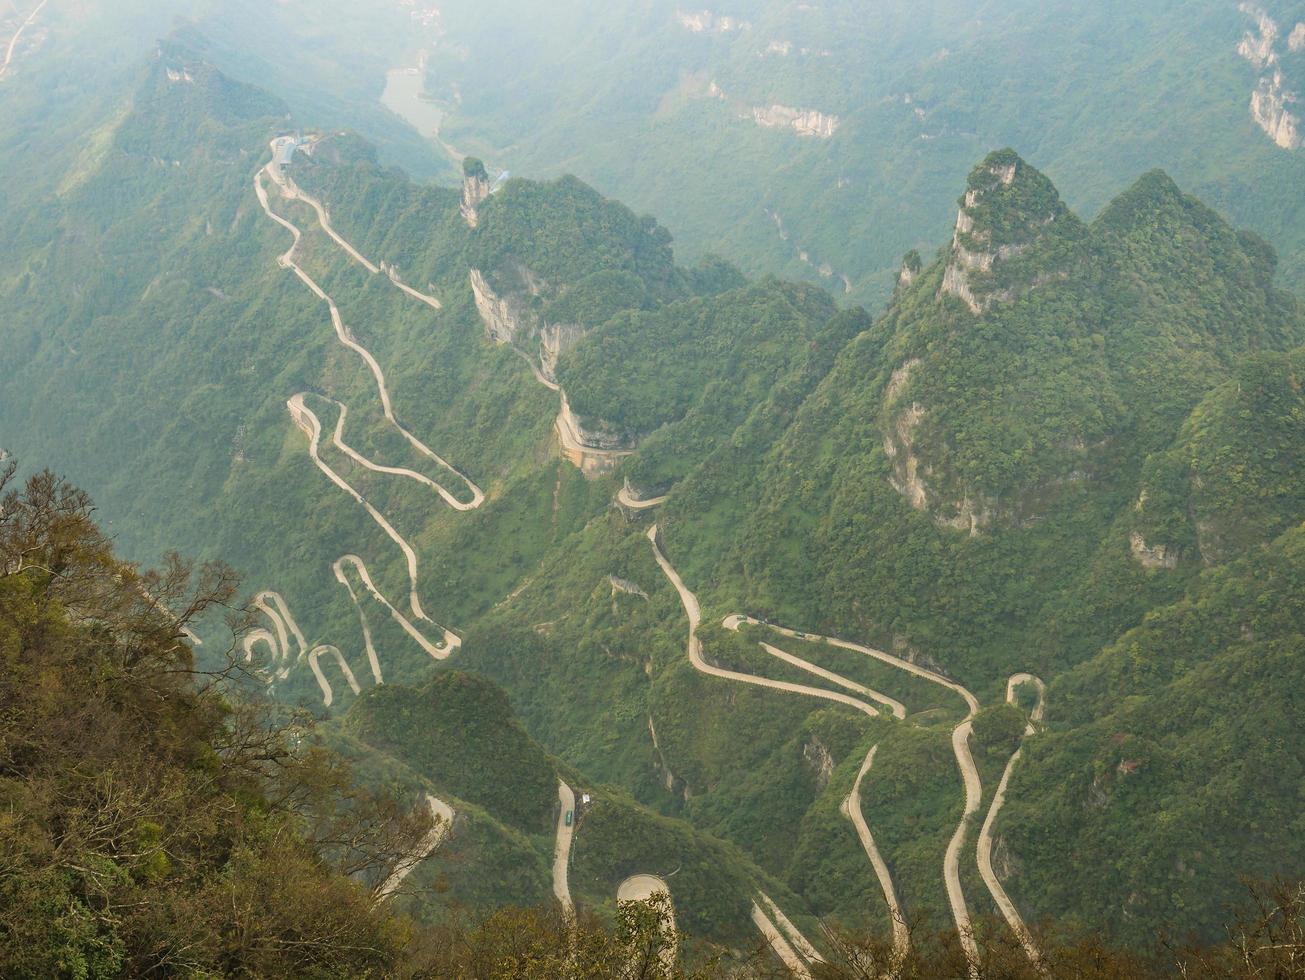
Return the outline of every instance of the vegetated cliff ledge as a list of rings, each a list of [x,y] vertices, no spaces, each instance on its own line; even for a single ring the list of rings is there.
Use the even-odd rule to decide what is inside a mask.
[[[540,382],[560,392],[561,403],[554,427],[562,456],[591,478],[610,473],[634,448],[633,438],[612,431],[601,423],[584,421],[572,411],[565,394],[557,383],[555,373],[560,355],[584,337],[587,331],[579,323],[544,324],[520,294],[501,295],[492,288],[481,270],[472,268],[469,276],[475,304],[489,339],[513,347],[527,359]],[[540,280],[522,265],[515,270],[529,297],[540,295]],[[537,340],[537,353],[530,352],[531,342]]]

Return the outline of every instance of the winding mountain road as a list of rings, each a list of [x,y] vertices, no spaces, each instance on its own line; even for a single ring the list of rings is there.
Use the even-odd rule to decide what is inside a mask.
[[[910,937],[904,913],[897,896],[891,873],[877,846],[863,813],[861,797],[862,780],[871,769],[879,745],[871,747],[861,766],[850,793],[842,802],[841,811],[853,824],[859,839],[877,877],[889,910],[893,939],[894,958],[897,963],[902,962],[908,952]]]
[[[696,634],[701,622],[701,613],[697,598],[686,586],[663,552],[657,536],[659,527],[654,523],[646,535],[652,543],[656,560],[678,593],[689,620],[688,652],[692,665],[701,672],[712,676],[780,691],[805,695],[841,703],[874,717],[880,714],[879,710],[866,702],[840,693],[784,681],[780,681],[718,667],[706,661],[702,655],[701,643]],[[795,657],[790,659],[800,665],[807,663]],[[806,664],[815,671],[814,665]]]
[[[662,495],[657,497],[644,499],[635,497],[627,484],[622,486],[617,496],[618,502],[623,506],[635,510],[650,509],[663,503],[668,499],[668,495]]]
[[[333,704],[334,698],[333,690],[319,663],[319,658],[325,654],[334,658],[353,694],[358,695],[361,689],[352,671],[340,650],[335,645],[321,644],[312,649],[308,656],[309,665],[322,692],[324,706],[329,707]]]
[[[308,649],[306,640],[283,597],[277,592],[266,590],[255,595],[253,606],[271,621],[272,629],[260,627],[246,631],[241,639],[245,662],[253,663],[255,648],[261,643],[269,648],[274,680],[283,680],[289,677],[292,663],[306,659],[322,692],[324,705],[329,707],[334,701],[333,690],[323,671],[319,661],[322,656],[333,658],[354,694],[360,693],[360,688],[352,671],[340,650],[332,645],[320,644]],[[290,641],[293,636],[298,653],[292,651]]]
[[[309,454],[315,464],[330,480],[347,493],[366,510],[375,522],[399,547],[405,557],[410,585],[409,604],[413,615],[419,619],[429,621],[421,606],[417,588],[418,576],[418,559],[415,551],[407,541],[390,523],[386,517],[320,457],[320,446],[322,427],[317,415],[304,404],[304,393],[291,396],[287,403],[293,421],[309,438]]]
[[[686,586],[663,552],[658,536],[658,526],[654,524],[647,533],[657,562],[679,595],[689,621],[688,650],[691,662],[695,668],[709,675],[792,693],[797,693],[846,704],[872,717],[881,715],[879,710],[864,701],[821,689],[726,670],[707,663],[701,655],[701,644],[695,633],[702,619],[698,599]],[[869,769],[878,745],[871,747],[851,793],[843,804],[843,812],[853,823],[882,888],[892,918],[895,946],[909,941],[904,919],[887,865],[877,848],[861,811],[859,791],[861,780]],[[772,655],[849,688],[863,691],[892,705],[895,717],[905,717],[905,708],[898,702],[767,644],[761,644]],[[736,614],[725,618],[722,625],[736,631],[742,622],[763,625],[748,617]],[[763,928],[755,913],[754,923]],[[780,947],[775,947],[782,957]]]
[[[246,631],[241,640],[245,663],[252,663],[254,658],[254,648],[261,643],[267,646],[271,654],[270,662],[275,667],[282,665],[273,672],[276,680],[284,680],[289,676],[292,654],[289,641],[292,635],[297,643],[297,653],[293,654],[295,660],[306,655],[307,645],[304,636],[282,596],[275,591],[263,590],[255,596],[252,605],[272,623],[272,630],[260,627]]]
[[[367,366],[374,379],[384,416],[420,454],[430,459],[462,481],[473,497],[470,502],[458,501],[441,488],[441,495],[457,510],[477,509],[485,500],[480,488],[463,473],[432,450],[398,422],[394,412],[383,370],[370,352],[360,344],[344,322],[334,301],[293,259],[302,238],[302,233],[299,228],[276,213],[271,206],[260,172],[255,177],[255,189],[259,202],[268,216],[291,232],[293,241],[290,248],[278,258],[278,264],[293,271],[318,298],[327,303],[333,327],[339,342],[359,356]]]
[[[284,196],[291,200],[301,200],[315,211],[321,228],[341,249],[373,275],[384,272],[392,283],[402,291],[436,310],[442,310],[442,305],[437,298],[414,289],[403,282],[395,268],[387,267],[383,261],[379,266],[368,259],[337,231],[331,223],[327,209],[317,198],[303,190],[288,174],[275,163],[280,148],[288,142],[296,142],[290,137],[279,137],[270,142],[274,159],[268,170],[269,175],[281,189]]]
[[[805,980],[810,980],[812,975],[809,966],[826,961],[769,896],[763,892],[758,894],[759,901],[753,901],[751,915],[754,924],[766,939],[771,948],[791,973]]]
[[[979,957],[968,907],[960,880],[959,865],[971,815],[978,810],[982,793],[981,781],[969,747],[973,718],[979,709],[978,701],[968,689],[936,672],[876,649],[836,638],[807,633],[771,624],[767,628],[790,637],[826,642],[831,645],[859,652],[957,692],[965,702],[968,713],[952,731],[952,746],[964,784],[965,798],[962,818],[948,845],[944,860],[944,880],[954,921],[973,976],[978,976]],[[778,681],[772,681],[716,667],[703,660],[696,632],[701,620],[700,606],[696,597],[685,585],[663,552],[658,537],[658,526],[654,523],[647,535],[653,547],[655,558],[679,594],[690,623],[688,650],[693,667],[714,676],[849,703],[872,715],[878,714],[877,710],[862,702],[831,692]],[[901,935],[897,922],[900,912],[895,895],[888,901],[894,920],[895,944]],[[749,617],[731,615],[725,622],[735,628],[742,622],[764,625]],[[789,654],[782,658],[806,669],[816,667]],[[843,678],[841,687],[855,684]]]
[[[422,839],[417,850],[412,856],[398,864],[375,892],[375,901],[380,902],[391,896],[421,861],[430,856],[441,844],[451,829],[456,814],[451,807],[431,794],[427,794],[426,799],[435,823],[431,831]]]
[[[769,946],[791,974],[803,980],[811,980],[812,975],[804,961],[797,953],[760,905],[754,901],[751,907],[751,918],[754,924],[766,939]]]
[[[23,33],[33,22],[48,2],[48,0],[41,0],[27,17],[18,27],[7,45],[3,62],[0,65],[0,80],[4,77],[10,67],[16,47]]]
[[[798,638],[824,642],[833,646],[858,652],[954,691],[961,696],[967,706],[967,714],[952,732],[952,747],[963,782],[965,794],[962,819],[949,842],[944,861],[944,877],[949,903],[961,942],[971,967],[972,976],[978,973],[978,950],[968,909],[960,879],[959,866],[971,816],[978,810],[983,795],[980,777],[969,746],[973,718],[979,708],[978,701],[970,691],[958,683],[936,672],[874,648],[833,637],[805,633],[771,624],[769,628],[781,634]],[[894,931],[896,936],[898,928],[895,914]],[[757,620],[745,619],[755,625]]]
[[[795,948],[810,962],[825,962],[823,958],[795,925],[771,899],[764,892],[759,894],[763,905],[769,912],[770,917],[782,928]]]
[[[418,630],[409,619],[390,603],[374,584],[362,559],[358,555],[350,554],[341,557],[333,565],[337,579],[344,581],[344,568],[352,567],[366,589],[375,601],[390,613],[395,622],[433,659],[438,661],[446,659],[461,646],[462,640],[457,634],[446,628],[440,627],[442,634],[441,642],[434,643]],[[369,658],[375,658],[375,652],[369,642],[368,651]],[[355,592],[345,581],[346,586],[357,603]]]
[[[1013,770],[1023,748],[1023,738],[1006,766],[979,834],[977,849],[977,862],[982,876],[996,904],[1032,962],[1041,968],[1044,962],[1041,954],[1018,910],[1004,889],[992,865],[993,829],[998,814],[1004,803],[1006,790]],[[1016,689],[1023,684],[1031,684],[1037,689],[1037,701],[1024,732],[1024,739],[1035,733],[1035,724],[1043,719],[1045,703],[1045,684],[1036,676],[1026,673],[1016,673],[1007,680],[1006,702],[1016,704]]]
[[[900,720],[905,718],[906,710],[903,704],[888,696],[867,687],[764,642],[758,644],[768,653],[775,657],[840,686],[864,695],[887,708],[893,716]],[[765,625],[754,619],[740,614],[735,614],[726,617],[722,622],[723,627],[737,632],[742,623],[761,626]],[[769,627],[796,638],[795,634],[776,627]]]
[[[273,160],[254,175],[254,192],[266,216],[291,233],[291,246],[276,259],[279,266],[292,271],[315,296],[327,304],[337,341],[361,358],[373,377],[384,417],[417,452],[462,481],[472,498],[465,502],[436,481],[409,468],[376,463],[352,448],[343,438],[349,409],[342,402],[324,399],[338,410],[331,441],[335,447],[354,463],[370,471],[410,479],[434,490],[447,505],[460,512],[478,508],[485,500],[483,492],[472,480],[428,447],[396,419],[384,374],[378,362],[347,327],[333,299],[294,259],[303,237],[300,229],[273,209],[264,180],[265,174],[288,200],[301,200],[313,208],[325,233],[373,275],[382,271],[333,229],[324,206],[297,186],[276,162],[289,137],[272,140]],[[323,426],[300,392],[289,399],[286,405],[295,424],[309,437],[309,454],[317,467],[358,503],[403,552],[409,577],[409,607],[414,620],[433,623],[423,610],[418,593],[418,555],[382,513],[320,457]],[[347,572],[351,568],[366,590],[433,659],[442,660],[459,647],[462,639],[442,626],[442,642],[432,642],[376,588],[361,557],[350,554],[332,564],[336,579],[346,588],[360,618],[369,665],[376,685],[382,683],[381,667],[366,616]],[[290,659],[287,629],[293,627],[301,658],[307,644],[278,593],[260,593],[263,603],[255,602],[271,618],[277,634],[262,628],[251,631],[243,640],[246,660],[252,660],[253,647],[262,642],[272,650],[274,664]],[[309,651],[306,658],[322,691],[324,704],[329,707],[335,696],[319,662],[323,656],[334,660],[355,695],[361,688],[339,648],[324,643]],[[395,269],[387,269],[387,278],[405,293],[439,310],[439,300],[403,284]],[[279,680],[289,675],[288,664],[276,673]]]

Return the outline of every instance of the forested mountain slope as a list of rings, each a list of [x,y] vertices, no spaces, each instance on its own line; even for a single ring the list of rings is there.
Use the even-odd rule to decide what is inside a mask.
[[[1203,199],[1273,241],[1284,257],[1284,282],[1301,289],[1305,171],[1300,110],[1287,97],[1305,91],[1305,49],[1290,40],[1305,11],[1297,0],[1243,4],[1230,0],[1171,0],[1147,4],[943,1],[866,4],[849,0],[804,4],[759,0],[690,5],[661,0],[614,4],[577,0],[521,11],[510,0],[441,3],[443,33],[427,67],[427,91],[449,111],[441,129],[452,142],[516,172],[575,172],[605,192],[657,212],[691,253],[713,248],[749,269],[817,280],[862,302],[886,299],[896,257],[940,238],[950,222],[949,198],[973,162],[993,146],[1014,145],[1059,183],[1078,212],[1091,216],[1140,173],[1160,165]]]
[[[1305,859],[1284,818],[1257,826],[1255,812],[1291,813],[1298,738],[1251,747],[1257,705],[1282,696],[1299,630],[1290,601],[1299,520],[1301,304],[1277,285],[1275,252],[1152,170],[1088,222],[1069,209],[1050,180],[1009,149],[986,155],[955,187],[954,232],[930,261],[908,254],[884,315],[841,309],[815,285],[744,276],[721,260],[678,266],[665,228],[571,178],[493,182],[470,161],[461,192],[413,183],[360,138],[289,115],[279,100],[229,79],[185,46],[170,41],[154,53],[77,156],[33,199],[5,203],[16,235],[3,244],[0,443],[27,464],[52,463],[93,489],[128,552],[146,558],[172,547],[229,561],[245,575],[253,618],[236,649],[275,699],[331,717],[324,734],[373,780],[436,796],[459,813],[448,847],[413,872],[415,913],[431,921],[504,902],[547,902],[549,856],[569,825],[573,901],[610,918],[617,885],[631,874],[661,875],[688,932],[738,950],[757,940],[751,908],[766,894],[812,935],[810,915],[889,933],[892,905],[916,924],[953,928],[1004,910],[1000,880],[1030,924],[1047,915],[1143,944],[1181,903],[1185,926],[1209,932],[1258,848],[1290,875]],[[1147,809],[1163,796],[1186,837],[1242,825],[1245,842],[1191,876],[1192,856]],[[1260,779],[1258,793],[1203,784],[1197,749]],[[570,826],[555,780],[593,798]],[[1226,728],[1204,724],[1218,696],[1245,707]],[[1018,745],[1027,746],[1000,809],[995,791]],[[1082,889],[1065,889],[1064,867],[1086,855]],[[1187,804],[1199,790],[1221,811],[1218,824]]]

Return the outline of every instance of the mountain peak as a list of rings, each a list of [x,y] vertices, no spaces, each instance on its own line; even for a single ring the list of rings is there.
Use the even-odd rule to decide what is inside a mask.
[[[997,300],[1014,298],[1017,288],[1005,267],[1044,239],[1060,236],[1063,230],[1079,229],[1080,224],[1066,208],[1051,181],[1021,158],[1010,148],[991,152],[969,175],[966,191],[961,201],[941,292],[961,298],[973,313],[980,314]]]

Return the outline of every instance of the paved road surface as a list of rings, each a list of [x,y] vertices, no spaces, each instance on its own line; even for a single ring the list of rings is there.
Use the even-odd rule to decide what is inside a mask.
[[[850,794],[842,803],[841,812],[851,820],[864,850],[876,874],[888,906],[893,936],[894,956],[899,963],[903,960],[908,950],[910,938],[904,914],[897,896],[894,883],[889,869],[878,849],[863,813],[861,795],[862,780],[871,769],[878,745],[870,749],[861,766]]]
[[[559,780],[558,789],[560,807],[557,824],[553,868],[553,891],[561,906],[568,923],[573,923],[575,916],[574,905],[569,891],[568,874],[569,857],[575,827],[574,818],[571,824],[567,825],[566,816],[569,811],[574,817],[575,799],[573,790],[563,781]]]
[[[667,495],[644,499],[633,496],[628,486],[623,486],[617,495],[618,502],[625,507],[636,510],[648,509],[659,505],[667,499]]]
[[[758,903],[754,901],[751,908],[751,917],[754,924],[766,939],[771,949],[792,974],[804,980],[811,980],[811,974],[802,958],[798,955]]]
[[[1002,885],[992,866],[993,830],[997,816],[1004,803],[1006,790],[1014,767],[1022,751],[1022,740],[1006,766],[981,829],[977,846],[977,860],[980,872],[999,909],[1034,964],[1042,966],[1041,954],[1020,914]],[[1008,679],[1006,698],[1009,703],[1015,703],[1016,688],[1025,683],[1034,685],[1037,691],[1037,701],[1024,732],[1025,738],[1035,733],[1034,723],[1041,721],[1044,712],[1045,696],[1045,684],[1038,678],[1028,673],[1017,673]]]
[[[964,782],[965,798],[962,818],[948,845],[944,860],[944,879],[954,920],[973,975],[978,975],[978,949],[974,940],[972,924],[960,880],[959,863],[971,815],[977,811],[981,798],[981,781],[969,747],[973,718],[978,709],[977,699],[966,688],[936,672],[889,654],[852,642],[771,625],[772,630],[795,638],[821,640],[835,646],[859,652],[946,687],[961,695],[967,706],[967,714],[952,732],[953,751]],[[843,696],[826,691],[762,679],[716,667],[703,660],[696,630],[701,620],[700,606],[696,597],[685,585],[664,555],[657,537],[658,526],[653,524],[648,533],[656,559],[679,594],[690,623],[688,648],[691,661],[696,668],[706,673],[748,683],[757,683],[780,690],[793,690],[832,700],[843,700]],[[757,622],[746,617],[728,617],[726,623],[736,626],[742,621]],[[876,710],[861,702],[862,709],[877,715]]]
[[[6,49],[4,59],[0,66],[0,78],[4,77],[10,67],[17,44],[26,28],[30,26],[49,0],[40,0],[39,4],[35,7],[26,19],[20,24],[11,38]]]
[[[617,902],[645,901],[658,893],[664,893],[667,897],[667,919],[662,923],[670,933],[671,941],[663,948],[661,956],[663,967],[668,973],[673,970],[677,956],[677,941],[675,937],[675,920],[673,906],[670,901],[670,888],[661,877],[649,874],[638,874],[623,880],[617,888]]]
[[[409,858],[399,863],[376,891],[375,896],[377,901],[382,901],[394,893],[405,879],[418,864],[432,853],[443,841],[451,828],[455,814],[450,806],[428,793],[426,799],[435,822],[433,828],[421,841],[416,853]]]

